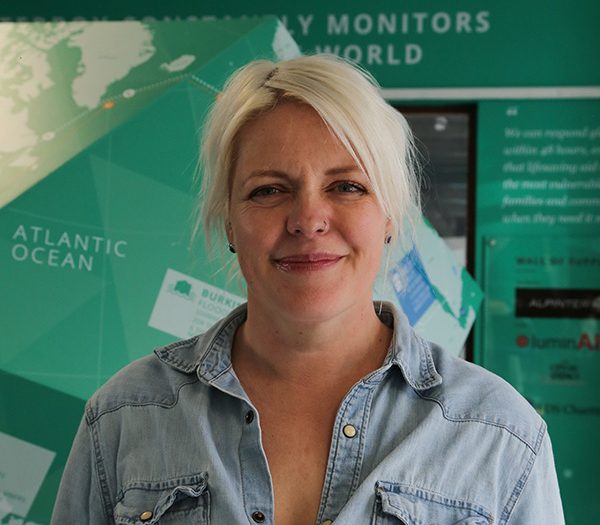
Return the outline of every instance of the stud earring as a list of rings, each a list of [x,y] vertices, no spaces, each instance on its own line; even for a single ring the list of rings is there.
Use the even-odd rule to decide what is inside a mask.
[[[391,235],[388,235],[385,237],[384,244],[389,245],[391,243],[392,237]]]
[[[231,253],[235,254],[236,252],[234,245],[230,242],[228,244],[228,248]]]

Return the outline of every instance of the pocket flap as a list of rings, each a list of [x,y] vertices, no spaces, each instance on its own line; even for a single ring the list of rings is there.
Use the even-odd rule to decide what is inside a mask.
[[[190,514],[195,517],[198,512],[204,515],[208,515],[208,494],[207,473],[199,474],[161,481],[136,481],[128,483],[121,492],[119,500],[114,509],[115,522],[120,525],[156,525],[165,515],[182,517]]]
[[[384,481],[379,481],[376,485],[377,500],[380,506],[378,510],[382,515],[392,516],[399,519],[404,525],[490,525],[493,521],[491,514],[483,507],[474,503],[449,497],[409,485]]]

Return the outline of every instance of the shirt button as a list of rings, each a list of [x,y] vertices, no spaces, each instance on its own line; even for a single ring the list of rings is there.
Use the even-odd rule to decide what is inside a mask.
[[[249,410],[245,415],[245,420],[246,424],[249,424],[253,422],[254,420],[254,412],[251,410]]]
[[[153,515],[154,514],[150,511],[146,511],[142,513],[139,515],[141,521],[147,521],[151,519]]]
[[[356,436],[357,432],[357,429],[352,425],[348,424],[343,427],[342,431],[344,435],[348,438],[352,438]]]
[[[265,520],[265,516],[262,512],[258,511],[255,511],[252,515],[252,519],[257,523],[263,523]]]
[[[333,521],[328,519],[323,521],[322,520],[321,525],[332,525],[333,523]]]

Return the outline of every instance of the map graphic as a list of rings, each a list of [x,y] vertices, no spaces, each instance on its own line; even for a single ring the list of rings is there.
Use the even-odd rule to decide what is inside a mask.
[[[189,319],[199,329],[198,311],[206,317],[221,315],[224,307],[242,302],[229,288],[221,263],[206,254],[202,237],[190,242],[197,191],[195,183],[199,142],[204,116],[231,72],[254,58],[281,59],[299,55],[298,47],[275,18],[251,18],[239,21],[142,23],[136,22],[29,24],[0,24],[0,302],[0,315],[5,321],[0,332],[0,523],[47,525],[60,478],[86,400],[111,375],[131,361],[180,336],[163,308],[177,299],[194,308]],[[162,283],[173,267],[181,271],[156,305],[155,328],[149,323]]]
[[[12,200],[71,157],[123,122],[179,81],[195,79],[199,87],[215,92],[219,89],[196,74],[199,68],[225,45],[233,43],[245,32],[261,24],[260,19],[228,24],[232,29],[224,30],[226,22],[178,22],[149,24],[135,21],[123,22],[79,22],[55,24],[0,24],[0,167],[0,207]],[[292,56],[298,53],[298,48],[282,26],[277,25],[271,36],[270,52],[272,56]],[[207,38],[194,38],[194,25],[201,28]]]

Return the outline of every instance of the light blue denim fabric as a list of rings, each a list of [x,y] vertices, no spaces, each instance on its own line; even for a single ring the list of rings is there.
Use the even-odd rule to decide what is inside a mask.
[[[394,340],[384,364],[349,390],[337,413],[317,524],[329,519],[340,525],[364,524],[447,525],[559,525],[564,523],[550,442],[542,419],[507,383],[479,367],[452,356],[415,335],[402,314],[386,304],[380,317],[394,329]],[[89,400],[65,471],[51,524],[57,525],[88,524],[152,525],[157,524],[255,524],[263,514],[265,524],[273,523],[273,494],[270,474],[261,441],[260,419],[232,369],[230,351],[235,330],[245,319],[246,311],[243,305],[205,334],[155,350],[155,354],[136,361],[117,374]],[[346,437],[342,429],[350,423],[358,430],[354,437]]]

